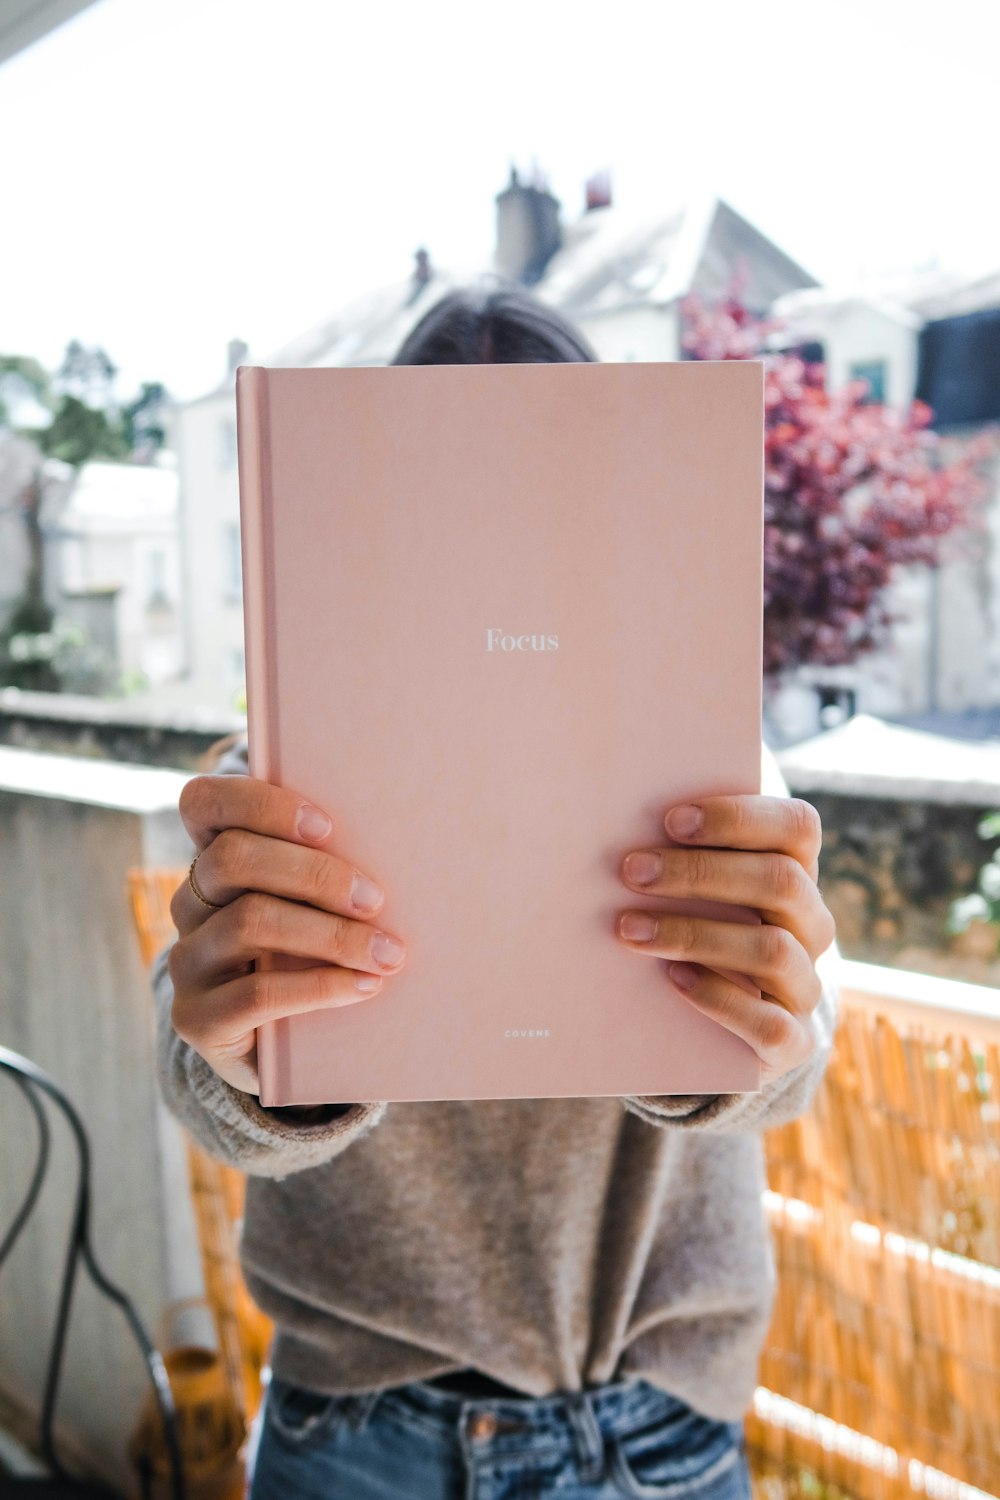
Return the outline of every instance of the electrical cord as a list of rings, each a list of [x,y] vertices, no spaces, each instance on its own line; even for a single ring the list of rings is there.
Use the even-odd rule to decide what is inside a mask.
[[[38,1150],[33,1175],[21,1207],[15,1215],[0,1247],[0,1268],[11,1252],[32,1212],[46,1174],[50,1147],[50,1130],[46,1114],[29,1084],[20,1074],[15,1073],[11,1076],[24,1095],[34,1115],[38,1132]]]
[[[85,1129],[73,1105],[51,1077],[29,1059],[0,1044],[0,1067],[12,1076],[31,1103],[39,1133],[39,1150],[29,1189],[0,1247],[0,1266],[8,1256],[36,1202],[48,1166],[50,1134],[44,1111],[33,1090],[39,1089],[53,1101],[67,1119],[77,1150],[79,1170],[71,1230],[60,1291],[58,1310],[46,1375],[40,1430],[42,1455],[59,1479],[72,1480],[56,1453],[53,1431],[55,1407],[77,1267],[81,1260],[95,1287],[121,1309],[142,1352],[158,1406],[170,1459],[172,1500],[186,1500],[175,1403],[163,1359],[145,1329],[130,1299],[100,1270],[90,1240],[90,1148]]]

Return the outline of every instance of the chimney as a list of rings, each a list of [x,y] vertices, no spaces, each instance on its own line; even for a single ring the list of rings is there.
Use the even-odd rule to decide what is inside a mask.
[[[411,290],[405,305],[410,305],[420,294],[423,288],[432,278],[434,273],[430,263],[428,251],[422,246],[415,251],[415,263],[411,278]]]
[[[229,341],[227,347],[227,376],[233,376],[237,367],[247,361],[249,350],[248,345],[242,339],[234,338]]]
[[[560,203],[549,190],[546,182],[536,168],[534,184],[524,184],[519,180],[516,168],[512,165],[509,185],[495,197],[497,230],[494,269],[503,276],[526,285],[532,285],[541,278],[551,258],[561,245]]]
[[[585,183],[585,212],[598,208],[611,206],[612,200],[611,178],[609,169],[605,168],[592,175]]]

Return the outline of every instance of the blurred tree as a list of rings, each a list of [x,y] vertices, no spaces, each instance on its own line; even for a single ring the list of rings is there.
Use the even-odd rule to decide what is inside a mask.
[[[10,426],[12,406],[27,399],[32,400],[36,406],[48,405],[49,377],[40,362],[30,356],[10,355],[0,355],[0,430]]]
[[[64,392],[49,426],[20,429],[35,439],[42,453],[77,466],[93,458],[124,459],[130,456],[130,448],[120,422],[112,422],[104,410],[88,406],[82,399]]]
[[[981,433],[967,441],[957,457],[946,463],[940,437],[927,429],[934,412],[924,403],[914,400],[906,411],[870,402],[867,381],[853,380],[834,393],[826,389],[824,365],[770,347],[782,320],[757,316],[741,301],[746,270],[739,268],[725,296],[710,304],[694,293],[682,301],[683,349],[695,359],[761,359],[765,370],[764,619],[763,667],[767,686],[773,690],[781,676],[800,665],[845,665],[885,644],[890,625],[901,617],[886,610],[885,593],[897,570],[912,563],[935,567],[955,557],[979,555],[978,537],[987,530],[983,505],[989,493],[984,464],[997,450],[995,434]]]
[[[166,443],[166,430],[162,420],[164,410],[169,400],[167,390],[160,382],[143,382],[138,396],[122,409],[122,431],[129,450],[136,457],[147,461]]]
[[[98,406],[104,410],[115,407],[114,381],[119,371],[101,346],[88,348],[75,338],[67,344],[61,365],[53,377],[53,386],[62,393],[76,396],[82,401]]]

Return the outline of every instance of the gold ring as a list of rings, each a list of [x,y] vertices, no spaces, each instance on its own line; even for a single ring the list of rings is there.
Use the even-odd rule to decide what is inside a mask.
[[[198,899],[204,904],[212,908],[220,908],[226,903],[216,903],[207,899],[199,889],[195,881],[194,874],[194,869],[196,861],[202,851],[198,851],[191,863],[189,868],[188,881],[192,890]]]

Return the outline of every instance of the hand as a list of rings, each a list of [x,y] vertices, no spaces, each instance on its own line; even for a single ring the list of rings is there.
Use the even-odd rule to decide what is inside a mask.
[[[366,920],[383,904],[384,894],[355,866],[332,851],[332,820],[294,792],[245,775],[198,775],[183,785],[178,810],[199,855],[194,873],[198,887],[217,910],[200,901],[186,878],[173,894],[169,911],[180,936],[168,952],[167,966],[174,987],[173,1028],[223,1079],[244,1092],[257,1093],[256,1027],[262,1022],[312,1010],[355,1003],[380,990],[384,973],[398,972],[405,958],[404,946]],[[316,967],[254,972],[254,959],[269,951],[316,959]]]
[[[809,1019],[823,992],[814,963],[835,938],[836,924],[816,887],[822,828],[819,815],[809,802],[789,796],[723,795],[701,798],[694,809],[701,814],[700,828],[683,821],[690,808],[672,808],[664,817],[666,832],[692,847],[636,849],[622,859],[621,875],[625,884],[648,895],[705,898],[755,908],[762,917],[761,925],[635,910],[619,918],[618,935],[638,952],[673,960],[667,972],[691,1003],[748,1042],[762,1061],[762,1082],[771,1081],[798,1066],[812,1054],[816,1043]],[[763,994],[759,1000],[717,972],[717,967],[743,973],[755,981]],[[621,929],[628,916],[647,918],[652,932],[646,941]],[[643,882],[640,855],[654,855],[651,878]]]

